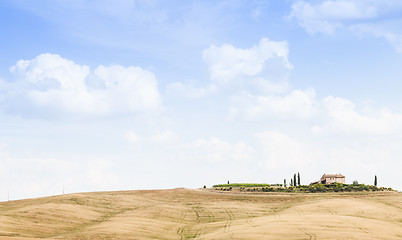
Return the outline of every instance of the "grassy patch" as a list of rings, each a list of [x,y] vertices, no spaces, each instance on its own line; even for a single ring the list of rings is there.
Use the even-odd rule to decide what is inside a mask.
[[[270,184],[260,183],[232,183],[230,184],[221,184],[213,185],[214,188],[219,187],[267,187],[271,186]]]

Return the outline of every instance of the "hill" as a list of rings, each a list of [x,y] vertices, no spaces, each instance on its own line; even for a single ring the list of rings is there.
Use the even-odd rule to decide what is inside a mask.
[[[402,239],[402,194],[394,192],[354,193],[244,193],[219,192],[208,190],[173,189],[169,190],[131,191],[80,193],[33,199],[6,202],[0,203],[0,239],[139,239],[291,239]]]

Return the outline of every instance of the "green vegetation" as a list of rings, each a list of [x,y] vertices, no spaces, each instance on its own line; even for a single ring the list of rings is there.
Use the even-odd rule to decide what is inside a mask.
[[[252,183],[231,183],[226,184],[221,184],[213,185],[214,188],[225,187],[257,187],[268,187],[272,185],[268,184]],[[277,186],[279,184],[273,184],[273,186]],[[279,185],[281,185],[280,183]]]
[[[319,184],[301,185],[300,175],[299,171],[296,176],[296,172],[290,179],[290,184],[287,188],[287,182],[285,178],[282,184],[277,184],[255,183],[233,183],[221,184],[213,185],[214,190],[229,191],[236,190],[234,191],[261,192],[305,192],[309,193],[324,192],[360,192],[364,191],[368,192],[381,191],[395,191],[391,188],[377,187],[377,176],[375,175],[374,181],[374,185],[359,184],[357,180],[353,180],[353,184],[331,183],[333,184]]]
[[[391,188],[379,187],[373,185],[357,184],[359,183],[349,184],[334,183],[332,184],[320,184],[304,185],[284,187],[286,185],[278,184],[267,184],[245,183],[236,183],[232,184],[220,184],[212,186],[217,190],[228,191],[234,190],[252,192],[307,192],[311,193],[322,192],[353,192],[372,191],[395,191]]]
[[[297,185],[300,186],[301,185],[300,182],[300,175],[298,171],[297,178]]]

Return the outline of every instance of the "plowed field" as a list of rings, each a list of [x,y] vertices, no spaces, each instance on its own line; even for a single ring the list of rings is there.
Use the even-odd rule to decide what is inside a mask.
[[[165,190],[101,192],[69,194],[57,196],[0,203],[0,239],[402,239],[402,193],[390,192],[364,193],[320,194],[270,193],[252,194],[221,192],[210,190],[173,189]]]

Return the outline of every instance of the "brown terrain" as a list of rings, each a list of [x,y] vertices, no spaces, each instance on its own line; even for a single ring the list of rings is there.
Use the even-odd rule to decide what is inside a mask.
[[[0,203],[0,239],[139,239],[402,239],[402,193],[392,192],[338,193],[240,193],[222,192],[206,189],[199,190],[181,189],[167,190],[131,191],[80,193]]]

